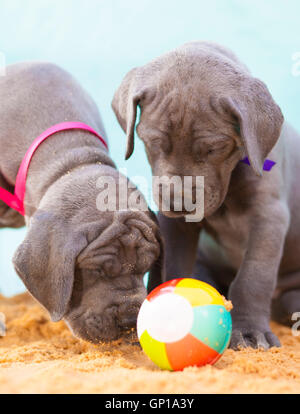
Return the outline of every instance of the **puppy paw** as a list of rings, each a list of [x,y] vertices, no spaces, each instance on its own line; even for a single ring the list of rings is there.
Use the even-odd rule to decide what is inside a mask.
[[[269,331],[267,332],[263,332],[259,330],[253,329],[233,329],[230,345],[230,349],[239,350],[247,347],[251,347],[256,349],[260,349],[267,350],[272,347],[279,347],[282,345],[276,335]]]

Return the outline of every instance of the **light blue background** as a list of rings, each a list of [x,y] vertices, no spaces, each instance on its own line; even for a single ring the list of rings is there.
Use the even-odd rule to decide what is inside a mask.
[[[5,54],[7,64],[27,60],[46,60],[55,62],[73,73],[92,95],[98,104],[103,118],[110,141],[111,153],[119,167],[127,167],[129,176],[146,174],[150,183],[150,172],[141,143],[137,141],[135,155],[125,164],[124,159],[125,139],[111,109],[110,104],[114,91],[127,71],[135,66],[143,64],[155,57],[187,41],[194,40],[212,40],[231,47],[250,68],[255,75],[267,83],[275,99],[280,105],[287,119],[300,129],[300,76],[292,76],[292,68],[296,62],[292,60],[293,53],[300,52],[300,0],[122,0],[0,0],[0,51]],[[24,230],[0,230],[0,292],[9,295],[22,291],[24,287],[14,273],[11,263],[11,257],[16,247],[24,237]]]

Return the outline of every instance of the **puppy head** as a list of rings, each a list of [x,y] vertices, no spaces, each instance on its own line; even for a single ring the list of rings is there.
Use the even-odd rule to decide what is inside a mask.
[[[137,106],[140,106],[141,114],[137,129],[138,134],[145,144],[146,152],[154,175],[159,177],[192,176],[194,181],[193,188],[190,197],[195,198],[197,176],[204,176],[204,216],[211,216],[223,202],[227,192],[232,171],[243,157],[248,156],[253,170],[257,175],[261,175],[265,159],[279,138],[283,119],[282,113],[264,84],[251,76],[244,66],[237,61],[234,55],[218,46],[199,42],[186,45],[128,73],[114,96],[112,106],[121,125],[127,135],[127,147],[126,158],[130,157],[134,148],[134,127],[136,119]],[[169,216],[186,215],[184,211],[163,211],[163,190],[156,200],[162,212]],[[177,204],[176,198],[182,198],[184,194],[176,191],[173,204]]]
[[[39,210],[30,218],[28,231],[25,239],[14,255],[14,264],[17,272],[31,293],[49,312],[53,321],[57,321],[63,318],[76,336],[94,342],[116,339],[126,330],[135,326],[138,310],[146,295],[146,290],[143,284],[143,275],[160,260],[161,244],[158,227],[150,211],[133,211],[127,208],[120,211],[98,211],[96,207],[97,188],[96,183],[98,175],[96,167],[91,166],[82,171],[63,177],[44,197]],[[110,167],[105,172],[117,181],[119,177],[118,173]]]

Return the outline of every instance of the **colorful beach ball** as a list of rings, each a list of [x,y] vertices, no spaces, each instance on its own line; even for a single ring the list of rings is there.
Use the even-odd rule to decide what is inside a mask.
[[[174,371],[181,370],[189,366],[201,366],[207,364],[214,364],[226,349],[230,340],[232,329],[232,325],[230,312],[226,310],[224,300],[217,290],[208,284],[194,279],[183,278],[169,281],[155,288],[144,301],[139,312],[137,323],[137,332],[142,348],[151,360],[162,369]]]

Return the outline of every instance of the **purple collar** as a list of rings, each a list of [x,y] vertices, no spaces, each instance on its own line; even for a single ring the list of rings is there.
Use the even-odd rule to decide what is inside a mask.
[[[276,163],[276,162],[273,161],[269,159],[266,159],[263,166],[263,170],[266,171],[271,171],[271,170]],[[248,158],[249,157],[246,157],[240,161],[250,166],[250,162]]]

